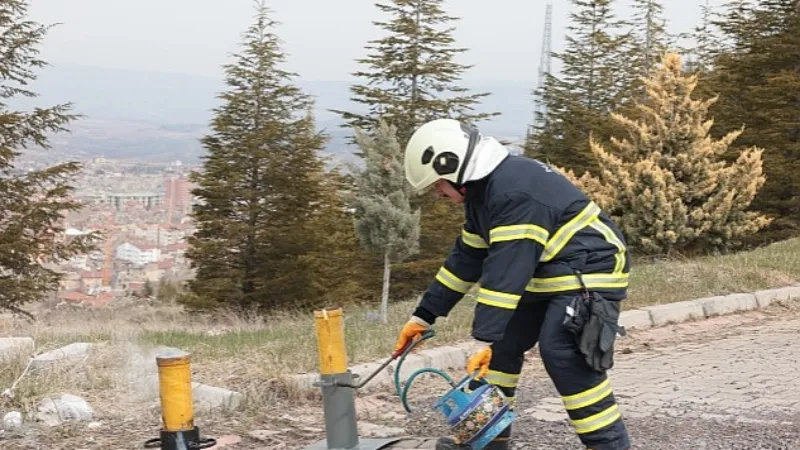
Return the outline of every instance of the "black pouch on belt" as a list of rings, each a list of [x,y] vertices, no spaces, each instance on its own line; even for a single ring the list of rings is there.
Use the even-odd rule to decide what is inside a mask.
[[[595,371],[602,372],[613,367],[614,363],[613,357],[615,340],[618,333],[624,336],[624,331],[618,324],[620,312],[620,305],[618,301],[609,301],[596,292],[591,292],[585,287],[580,272],[575,271],[583,287],[583,292],[575,297],[567,308],[567,313],[563,323],[566,329],[575,335],[576,342],[588,365],[592,367]]]

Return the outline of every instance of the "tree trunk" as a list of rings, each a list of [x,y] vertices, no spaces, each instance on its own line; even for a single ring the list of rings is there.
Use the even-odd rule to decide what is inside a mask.
[[[384,269],[383,284],[381,306],[381,319],[383,323],[388,323],[388,300],[389,296],[390,274],[390,269],[389,250],[387,249],[384,255]]]

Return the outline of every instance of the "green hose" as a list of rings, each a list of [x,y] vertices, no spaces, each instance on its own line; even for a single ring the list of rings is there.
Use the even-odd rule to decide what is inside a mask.
[[[435,335],[435,331],[431,329],[422,334],[421,338],[414,342],[405,349],[399,358],[394,374],[394,381],[396,390],[399,397],[406,412],[412,412],[408,404],[407,395],[410,387],[416,377],[424,373],[433,373],[441,376],[452,386],[454,386],[454,380],[448,374],[441,370],[432,368],[426,368],[420,369],[412,373],[406,381],[405,386],[401,387],[399,376],[401,367],[407,355],[418,345],[424,341],[431,338]]]

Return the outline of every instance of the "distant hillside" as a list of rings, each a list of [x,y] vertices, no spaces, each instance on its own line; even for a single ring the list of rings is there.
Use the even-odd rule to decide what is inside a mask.
[[[20,99],[11,106],[22,108],[72,102],[77,112],[87,117],[72,125],[72,134],[59,136],[54,142],[56,151],[69,149],[72,153],[148,159],[154,161],[184,160],[194,162],[204,151],[198,140],[207,131],[213,108],[219,104],[215,96],[225,88],[221,79],[193,75],[120,70],[72,65],[54,65],[45,69],[31,88],[40,94],[39,99]],[[507,82],[465,83],[474,91],[492,92],[481,107],[481,111],[500,111],[502,115],[484,126],[485,132],[509,139],[522,139],[532,116],[533,105],[530,93],[533,83]],[[316,97],[318,125],[332,137],[327,150],[341,160],[349,160],[352,150],[345,144],[349,131],[340,127],[341,120],[328,109],[352,109],[355,105],[349,101],[349,81],[307,81],[298,79],[297,83],[308,93]]]

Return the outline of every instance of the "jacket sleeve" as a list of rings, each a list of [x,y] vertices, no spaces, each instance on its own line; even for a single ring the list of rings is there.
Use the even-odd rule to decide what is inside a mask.
[[[467,219],[461,233],[457,238],[453,247],[424,294],[414,314],[431,324],[435,323],[436,317],[446,317],[452,309],[481,277],[483,262],[488,253],[488,245],[478,233],[477,229],[471,221]]]
[[[558,215],[553,209],[540,203],[523,193],[506,193],[496,197],[489,202],[490,226],[490,242],[483,268],[481,286],[478,292],[473,325],[473,337],[479,341],[494,342],[502,340],[507,325],[528,285],[531,281],[545,246],[554,230]]]

